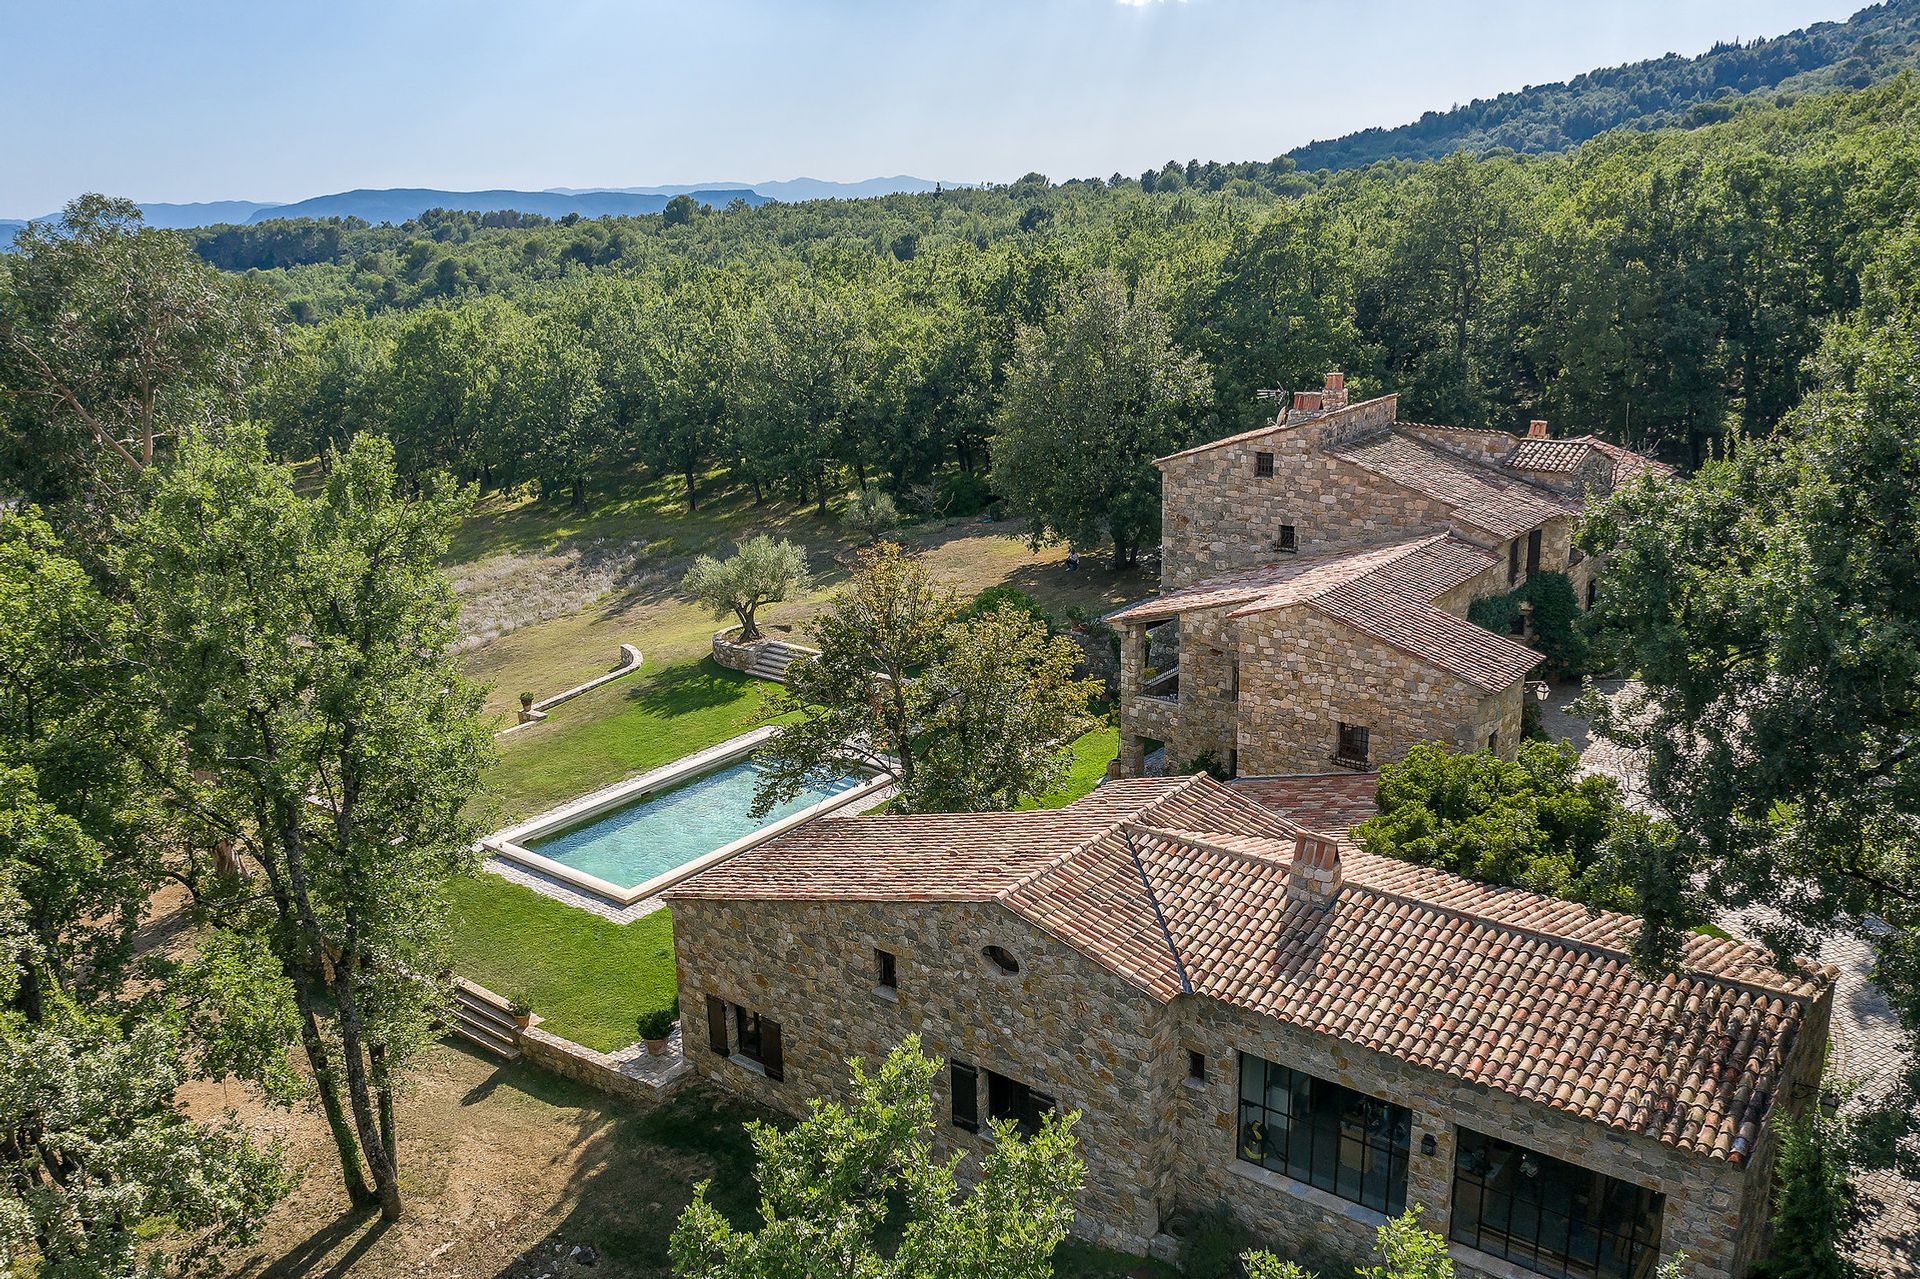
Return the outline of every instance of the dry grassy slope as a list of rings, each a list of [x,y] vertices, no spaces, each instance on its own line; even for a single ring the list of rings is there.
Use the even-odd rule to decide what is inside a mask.
[[[677,503],[677,489],[651,486],[614,498],[582,517],[561,506],[494,494],[482,502],[457,539],[451,571],[462,593],[464,626],[476,637],[465,658],[470,674],[492,685],[488,707],[503,716],[511,714],[523,689],[543,697],[602,673],[614,663],[620,642],[637,643],[652,669],[702,655],[718,622],[677,595],[678,579],[693,557],[763,531],[805,545],[816,580],[803,597],[764,610],[764,622],[804,638],[806,623],[846,578],[842,560],[858,540],[833,519],[777,502],[754,508],[739,492],[717,492],[702,511],[689,515]],[[1064,571],[1065,547],[1028,548],[1021,524],[955,520],[904,528],[897,539],[923,555],[934,570],[970,594],[1004,582],[1029,591],[1058,613],[1075,604],[1097,611],[1153,592],[1152,578],[1136,572],[1116,575],[1089,558],[1077,574]]]

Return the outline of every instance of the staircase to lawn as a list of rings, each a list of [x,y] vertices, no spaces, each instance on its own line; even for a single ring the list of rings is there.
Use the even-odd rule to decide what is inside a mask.
[[[453,980],[450,1031],[493,1056],[509,1061],[520,1057],[519,1029],[509,1000],[485,988],[457,977]]]
[[[789,666],[800,657],[817,655],[818,650],[777,640],[766,640],[756,646],[752,663],[746,668],[748,675],[779,682],[785,682]]]

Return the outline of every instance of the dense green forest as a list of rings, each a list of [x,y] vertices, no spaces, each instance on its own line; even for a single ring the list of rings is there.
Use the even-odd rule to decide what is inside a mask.
[[[1778,37],[1718,45],[1698,58],[1666,57],[1589,72],[1564,82],[1535,86],[1423,115],[1418,121],[1395,128],[1374,128],[1294,149],[1286,158],[1303,170],[1359,168],[1382,160],[1433,160],[1460,150],[1478,153],[1501,149],[1538,153],[1566,150],[1609,130],[1693,127],[1724,119],[1743,106],[1843,88],[1862,88],[1920,64],[1920,4],[1914,0],[1890,0],[1861,10],[1845,23],[1823,22]]]
[[[903,497],[983,471],[1019,333],[1054,323],[1073,280],[1106,269],[1165,313],[1174,341],[1204,361],[1212,393],[1184,417],[1189,436],[1248,425],[1266,411],[1259,389],[1308,385],[1339,367],[1362,394],[1397,389],[1411,419],[1511,426],[1542,415],[1562,434],[1593,432],[1691,464],[1730,429],[1766,430],[1797,402],[1824,323],[1858,306],[1861,279],[1889,239],[1911,231],[1920,188],[1920,79],[1907,75],[1866,90],[1813,96],[1699,129],[1610,133],[1564,155],[1466,157],[1336,174],[1287,196],[1270,191],[1145,192],[1136,184],[1028,179],[1003,187],[573,223],[449,213],[394,227],[274,223],[202,232],[200,248],[312,262],[250,273],[291,314],[286,355],[254,400],[287,454],[302,456],[369,427],[392,435],[406,469],[449,467],[493,485],[525,481],[584,502],[597,477],[638,461],[689,482],[721,466],[755,488],[821,499],[847,482],[881,482]]]

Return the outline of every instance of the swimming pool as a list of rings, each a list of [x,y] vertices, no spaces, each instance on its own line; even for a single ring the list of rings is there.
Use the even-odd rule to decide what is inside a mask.
[[[772,730],[758,731],[570,804],[499,833],[482,843],[489,852],[625,905],[629,904],[803,822],[884,789],[885,780],[861,774],[805,790],[758,819],[749,812],[760,773],[750,755]]]

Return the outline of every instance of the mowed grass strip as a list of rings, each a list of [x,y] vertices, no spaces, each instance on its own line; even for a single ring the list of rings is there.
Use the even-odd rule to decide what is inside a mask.
[[[489,776],[504,821],[515,821],[770,723],[779,686],[720,666],[709,657],[639,672],[556,707],[547,721],[512,733],[501,740],[499,758]]]
[[[451,956],[455,973],[503,995],[523,1001],[544,1019],[547,1030],[599,1051],[614,1051],[637,1041],[636,1021],[642,1012],[671,1005],[676,990],[670,913],[662,909],[624,926],[561,903],[484,870],[474,878],[455,881],[450,892],[455,925]]]

